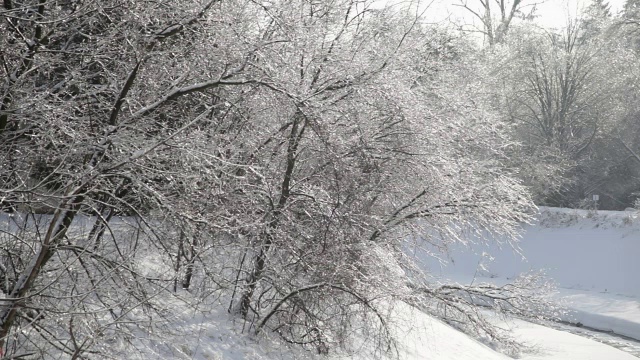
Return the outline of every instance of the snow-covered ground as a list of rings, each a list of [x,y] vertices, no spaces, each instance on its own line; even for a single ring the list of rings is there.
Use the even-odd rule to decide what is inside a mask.
[[[435,360],[504,360],[512,358],[498,352],[454,329],[440,321],[415,309],[407,307],[398,309],[403,314],[397,315],[406,320],[405,325],[399,332],[399,337],[402,341],[399,358],[410,360],[430,359]],[[526,360],[632,360],[637,358],[629,354],[617,349],[586,338],[517,319],[505,320],[495,320],[505,331],[509,331],[518,339],[529,347],[528,351],[520,354],[516,358]],[[356,359],[368,359],[364,356]]]
[[[241,333],[242,323],[235,322],[223,311],[213,311],[207,316],[198,315],[191,318],[185,313],[180,322],[173,322],[181,336],[175,337],[171,344],[160,344],[155,348],[142,349],[142,358],[167,360],[172,359],[223,360],[265,359],[284,360],[308,359],[345,360],[350,359],[359,360],[372,359],[372,354],[365,349],[354,354],[342,355],[332,353],[327,357],[293,347],[263,338],[257,339]],[[458,331],[446,324],[406,304],[400,304],[395,308],[396,334],[400,341],[397,354],[399,359],[408,360],[507,360],[512,358],[498,352]],[[517,358],[523,360],[633,360],[637,358],[613,347],[580,336],[519,320],[508,320],[499,323],[506,331],[510,331],[520,340],[531,347],[530,351],[522,354]]]
[[[476,280],[504,282],[524,271],[544,269],[559,285],[559,298],[563,298],[571,311],[566,320],[640,339],[640,273],[640,263],[636,260],[640,251],[640,221],[635,213],[619,212],[591,212],[559,209],[541,209],[542,213],[539,222],[526,227],[521,244],[523,258],[512,250],[480,246],[470,249],[453,249],[450,263],[445,266],[435,263],[431,263],[430,270],[441,276],[463,282],[476,276]],[[180,345],[183,350],[156,353],[155,357],[163,359],[304,359],[327,358],[295,348],[282,347],[265,339],[256,339],[239,333],[243,324],[233,324],[225,312],[220,312],[207,319],[200,318],[185,322],[185,326],[193,335],[185,339]],[[405,304],[399,304],[395,309],[396,329],[399,340],[398,353],[400,359],[465,360],[504,360],[510,358],[477,341],[424,313]],[[531,347],[531,351],[520,354],[518,358],[527,360],[632,360],[637,358],[616,348],[585,337],[516,319],[496,321],[500,326]],[[363,349],[361,353],[348,355],[330,354],[330,360],[369,359],[371,354]],[[478,271],[478,264],[483,264],[486,270]],[[492,253],[492,261],[485,253]]]
[[[489,270],[479,274],[485,277],[497,277],[512,278],[525,271],[544,269],[562,288],[588,291],[592,293],[617,294],[624,296],[640,297],[640,278],[636,274],[640,273],[640,218],[638,212],[624,212],[604,211],[592,212],[581,210],[541,208],[539,218],[534,224],[525,226],[520,245],[524,259],[509,248],[500,248],[495,245],[486,246],[480,245],[468,249],[461,247],[452,249],[450,264],[439,264],[432,262],[429,270],[444,275],[454,274],[465,275],[473,275],[481,262]],[[489,254],[494,258],[482,257],[482,253]]]
[[[557,296],[570,311],[562,319],[569,322],[626,336],[640,340],[640,260],[640,218],[637,212],[590,211],[548,208],[541,208],[538,220],[533,224],[525,226],[520,245],[520,253],[508,248],[491,245],[475,245],[470,248],[453,248],[447,263],[442,264],[432,260],[425,264],[429,272],[441,277],[468,284],[475,276],[475,281],[505,283],[522,272],[543,270],[558,284]],[[523,334],[535,335],[543,330],[533,331],[527,327]],[[593,357],[605,359],[616,359],[619,357]]]
[[[441,264],[434,261],[426,265],[431,273],[460,282],[468,282],[475,276],[477,281],[503,283],[526,271],[543,269],[559,284],[558,298],[562,298],[571,311],[565,320],[640,339],[640,260],[640,219],[635,212],[593,212],[543,208],[539,221],[525,227],[521,244],[521,255],[508,248],[501,249],[494,245],[479,245],[470,249],[452,249],[449,263]],[[371,359],[371,354],[364,349],[354,354],[342,355],[332,351],[328,357],[268,338],[266,332],[257,339],[242,329],[247,327],[238,318],[227,315],[227,303],[203,303],[196,309],[193,299],[182,303],[189,304],[156,325],[172,333],[156,340],[141,335],[145,341],[129,343],[138,349],[113,349],[115,359],[126,353],[128,358],[168,360],[173,359],[219,360],[262,359],[326,359],[330,360]],[[426,359],[437,360],[505,360],[509,357],[458,331],[446,324],[406,304],[396,304],[394,315],[399,358],[410,360]],[[494,319],[500,326],[531,347],[532,351],[521,353],[518,358],[526,360],[632,360],[637,358],[626,352],[586,337],[516,319],[506,320]],[[178,299],[166,299],[177,302],[172,309],[181,309]],[[184,292],[177,296],[190,297]]]
[[[430,272],[462,282],[470,281],[475,275],[481,281],[500,282],[508,281],[523,272],[542,270],[557,283],[560,297],[566,302],[566,306],[571,310],[564,320],[603,330],[610,331],[640,340],[640,227],[639,213],[634,212],[592,211],[546,208],[541,208],[539,219],[536,223],[526,226],[520,244],[522,256],[509,248],[500,248],[495,245],[478,245],[469,249],[452,249],[450,263],[442,264],[432,261],[428,266]]]

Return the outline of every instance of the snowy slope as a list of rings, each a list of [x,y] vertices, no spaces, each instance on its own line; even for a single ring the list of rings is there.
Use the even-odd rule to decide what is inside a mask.
[[[341,355],[333,352],[328,356],[319,355],[280,343],[275,339],[261,337],[257,339],[242,332],[242,323],[232,321],[221,305],[206,315],[190,315],[188,308],[172,323],[177,333],[170,342],[158,342],[157,346],[142,349],[141,359],[154,359],[163,360],[178,359],[209,360],[306,360],[358,360],[373,359],[372,354],[365,349],[349,355]],[[399,304],[395,311],[396,334],[400,342],[398,346],[398,358],[404,360],[507,360],[511,358],[498,352],[422,312],[405,304]],[[633,360],[638,358],[606,345],[575,335],[518,320],[512,320],[498,324],[533,348],[533,352],[521,354],[520,360]]]
[[[516,337],[528,344],[536,347],[536,351],[531,354],[526,354],[519,358],[525,360],[637,360],[637,358],[625,352],[589,339],[565,332],[556,330],[519,320],[514,320],[512,326],[512,330]]]
[[[597,293],[586,291],[567,289],[560,289],[559,294],[559,298],[566,302],[571,311],[565,318],[565,320],[605,331],[609,331],[639,340],[640,340],[640,300],[636,297],[624,296],[607,293]]]
[[[399,359],[408,360],[505,360],[513,358],[497,352],[424,313],[405,305],[400,307],[397,316],[405,321],[403,326],[399,328],[397,334],[402,341],[399,351]],[[507,322],[499,321],[499,325],[532,348],[530,352],[520,354],[519,360],[631,360],[638,359],[625,352],[586,338],[519,320],[510,320]],[[371,359],[364,351],[361,356],[351,356],[347,357],[331,356],[331,360],[362,359]]]
[[[431,262],[429,270],[443,276],[456,279],[470,278],[476,275],[484,276],[481,280],[503,282],[524,271],[546,268],[549,274],[556,279],[569,306],[575,309],[572,320],[581,322],[586,325],[635,334],[636,325],[640,323],[640,308],[637,298],[640,287],[636,276],[640,271],[634,259],[640,252],[640,221],[634,218],[635,214],[601,212],[596,215],[578,211],[558,209],[543,209],[540,221],[526,228],[521,244],[526,260],[509,249],[475,247],[471,253],[466,249],[453,249],[451,256],[452,262],[446,266]],[[206,316],[189,317],[187,310],[178,323],[187,334],[175,339],[176,343],[148,352],[149,358],[166,359],[327,359],[331,360],[372,359],[372,354],[363,348],[355,354],[341,355],[332,351],[328,358],[262,337],[257,339],[242,332],[242,322],[234,322],[221,307]],[[396,308],[395,319],[399,358],[409,360],[505,360],[510,358],[463,334],[440,321],[405,304],[399,304]],[[525,343],[533,347],[533,352],[524,353],[518,358],[526,360],[634,360],[634,356],[604,344],[579,336],[519,320],[500,321],[499,325]],[[488,264],[488,271],[477,272],[478,263]],[[494,254],[495,258],[491,263],[483,252]]]
[[[521,245],[526,261],[510,249],[477,247],[471,252],[464,249],[454,249],[451,255],[452,263],[445,266],[431,262],[429,269],[439,275],[459,279],[470,278],[475,274],[479,263],[489,260],[482,252],[494,253],[495,260],[488,265],[488,271],[478,273],[486,280],[505,281],[520,272],[532,269],[547,268],[560,284],[562,293],[575,311],[573,321],[634,336],[640,327],[639,280],[635,275],[640,273],[636,259],[640,252],[640,220],[633,218],[636,214],[601,212],[595,216],[571,210],[543,209],[541,221],[526,228]],[[202,303],[196,308],[191,307],[195,303],[192,298],[180,305],[178,300],[169,298],[165,301],[178,302],[173,308],[177,311],[155,325],[164,331],[153,334],[140,334],[140,342],[133,341],[123,348],[111,345],[113,358],[169,360],[173,359],[216,360],[227,359],[231,360],[252,359],[263,360],[326,359],[330,360],[371,359],[371,354],[364,349],[355,354],[341,355],[334,351],[327,357],[279,342],[277,338],[268,338],[266,333],[257,338],[243,331],[244,323],[226,312],[227,303],[214,301]],[[438,320],[403,303],[396,306],[396,334],[399,340],[398,353],[400,359],[413,360],[505,360],[510,358],[469,337]],[[615,348],[579,336],[518,320],[513,320],[499,325],[534,348],[534,352],[521,354],[520,360],[574,360],[583,359],[632,360],[636,358]],[[179,296],[189,297],[189,293],[183,292]]]

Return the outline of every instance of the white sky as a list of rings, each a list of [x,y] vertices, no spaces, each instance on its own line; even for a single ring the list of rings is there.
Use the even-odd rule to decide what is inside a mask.
[[[533,3],[538,2],[536,14],[539,15],[537,22],[546,27],[563,27],[567,22],[568,17],[575,18],[575,15],[579,13],[590,4],[591,0],[523,0],[527,3]],[[461,4],[466,1],[470,6],[477,9],[479,0],[432,0],[420,0],[422,6],[431,3],[426,15],[429,21],[438,22],[452,20],[457,23],[470,23],[473,17],[468,11],[461,7],[453,4]],[[621,10],[625,0],[608,0],[614,14]],[[411,3],[415,4],[418,0],[378,0],[382,2],[394,2]]]
[[[591,0],[548,0],[539,6],[538,5],[539,22],[543,25],[551,27],[560,27],[566,24],[567,15],[573,18],[590,4]],[[609,0],[608,2],[611,6],[611,10],[614,14],[621,10],[624,4],[625,0]]]

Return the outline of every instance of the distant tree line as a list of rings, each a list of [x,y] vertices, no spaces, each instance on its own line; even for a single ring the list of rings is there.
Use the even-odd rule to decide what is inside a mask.
[[[491,1],[463,3],[467,9],[476,13],[483,20],[479,28],[488,41],[480,61],[487,63],[483,90],[492,93],[493,107],[511,126],[512,135],[517,144],[513,146],[509,155],[521,178],[532,193],[536,204],[577,208],[593,208],[620,210],[633,206],[640,195],[640,111],[638,107],[639,60],[638,1],[628,0],[619,14],[614,14],[605,0],[594,0],[577,18],[571,19],[560,29],[543,28],[535,23],[536,12],[531,10],[532,2],[514,0],[510,2],[500,2],[501,6],[515,11],[518,21],[499,20],[502,35],[498,38],[490,36],[491,15],[490,10],[498,6]],[[592,200],[594,195],[600,196],[597,204]]]

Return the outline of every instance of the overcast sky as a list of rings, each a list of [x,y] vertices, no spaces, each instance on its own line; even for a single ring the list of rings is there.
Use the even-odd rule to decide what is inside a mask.
[[[542,24],[547,26],[558,27],[566,24],[566,19],[569,14],[573,17],[583,9],[587,7],[591,2],[590,0],[548,0],[538,7],[540,18],[539,20]],[[611,5],[611,9],[614,14],[621,10],[625,1],[626,0],[608,0],[609,4]]]
[[[529,3],[543,2],[537,6],[538,21],[541,25],[549,27],[561,27],[566,24],[568,16],[575,18],[575,15],[588,6],[591,0],[524,0]],[[478,7],[479,0],[434,0],[421,0],[422,5],[431,4],[425,15],[431,21],[436,22],[452,20],[458,23],[467,22],[471,21],[472,17],[469,12],[459,6],[453,4],[461,4],[465,1],[471,6],[475,4],[474,8]],[[621,10],[625,0],[609,0],[613,12],[615,13]],[[407,3],[412,0],[379,0],[382,2],[400,2]],[[414,3],[418,0],[413,0]]]

